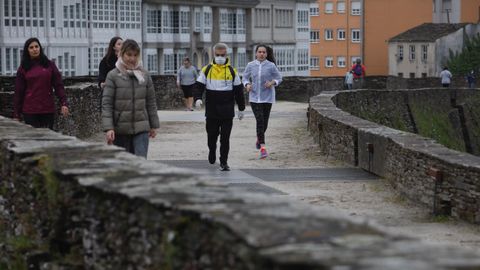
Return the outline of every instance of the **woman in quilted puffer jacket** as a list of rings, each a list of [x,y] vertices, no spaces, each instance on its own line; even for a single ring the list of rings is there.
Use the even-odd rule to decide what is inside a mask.
[[[102,122],[103,128],[106,133],[106,139],[108,144],[113,144],[125,148],[128,152],[147,158],[149,138],[154,138],[159,125],[154,87],[151,77],[146,70],[142,69],[140,58],[140,48],[137,42],[128,38],[123,42],[118,60],[115,65],[115,69],[111,70],[107,75],[102,98]]]

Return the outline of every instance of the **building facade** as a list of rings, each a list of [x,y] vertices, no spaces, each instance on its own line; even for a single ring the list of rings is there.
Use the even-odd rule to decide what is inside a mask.
[[[140,43],[142,48],[144,66],[153,74],[175,74],[185,56],[189,56],[198,68],[212,61],[211,46],[217,42],[226,42],[230,47],[228,52],[233,65],[242,72],[248,62],[254,59],[254,49],[256,44],[265,43],[273,46],[279,67],[284,76],[295,75],[309,76],[309,4],[313,1],[277,1],[241,0],[233,1],[221,0],[217,1],[143,0],[118,1],[110,0],[3,0],[0,6],[0,75],[14,75],[19,65],[25,40],[31,37],[39,37],[48,57],[54,60],[64,76],[89,75],[97,75],[99,62],[105,54],[110,38],[114,36],[134,39]],[[268,13],[268,18],[262,15]]]
[[[434,11],[433,20],[434,23],[475,23],[480,22],[480,1],[476,0],[433,0],[433,13]]]
[[[362,60],[362,24],[363,4],[361,0],[318,0],[316,3],[311,5],[310,12],[311,19],[310,42],[311,53],[310,64],[310,74],[313,76],[342,76],[349,70],[358,57]]]
[[[471,24],[461,23],[457,24],[437,23],[425,23],[404,32],[394,37],[389,40],[389,75],[407,78],[438,77],[449,58],[450,50],[454,52],[460,52],[463,48],[467,37],[472,37],[480,34],[480,24]]]
[[[361,58],[367,69],[367,75],[387,75],[389,71],[389,46],[387,41],[392,37],[423,23],[474,23],[480,21],[480,0],[434,0],[430,1],[404,0],[319,0],[311,9],[311,75],[322,76],[343,75],[350,66],[352,59],[357,57]],[[347,29],[345,39],[343,35],[343,29]],[[344,65],[344,59],[349,63]]]

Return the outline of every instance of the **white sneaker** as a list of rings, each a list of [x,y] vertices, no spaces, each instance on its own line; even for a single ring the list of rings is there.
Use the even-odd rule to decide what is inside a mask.
[[[198,109],[200,109],[203,103],[201,99],[198,99],[195,103],[195,107]]]

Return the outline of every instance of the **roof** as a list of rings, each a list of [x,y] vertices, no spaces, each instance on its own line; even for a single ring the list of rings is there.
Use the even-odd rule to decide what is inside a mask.
[[[389,42],[433,42],[442,37],[448,35],[457,31],[465,27],[468,23],[449,24],[447,23],[424,23],[424,24],[417,26],[406,31],[390,39]]]

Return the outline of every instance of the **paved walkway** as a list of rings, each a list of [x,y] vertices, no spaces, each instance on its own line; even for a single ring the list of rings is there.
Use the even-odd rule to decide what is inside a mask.
[[[229,158],[230,172],[222,172],[218,170],[218,164],[210,165],[207,160],[207,150],[204,111],[187,112],[183,111],[159,111],[161,126],[158,137],[151,141],[149,159],[156,160],[178,167],[192,169],[208,178],[218,180],[233,186],[242,186],[248,190],[284,196],[320,207],[330,207],[347,215],[367,218],[387,227],[395,232],[415,236],[432,243],[449,244],[471,248],[480,252],[480,230],[477,226],[445,219],[439,222],[432,218],[430,210],[407,202],[400,196],[394,193],[385,181],[363,171],[334,160],[329,159],[318,152],[318,147],[307,130],[306,110],[309,104],[301,103],[279,102],[273,106],[271,118],[266,136],[267,146],[270,156],[265,160],[259,160],[256,148],[255,121],[250,108],[247,107],[245,119],[241,121],[235,118],[231,138],[231,148]]]
[[[203,111],[188,112],[184,111],[158,111],[161,123],[158,136],[150,142],[148,159],[165,163],[182,168],[189,168],[209,179],[214,179],[233,186],[241,186],[248,190],[261,192],[305,202],[316,207],[328,207],[344,214],[373,220],[394,232],[411,235],[433,243],[449,244],[471,248],[480,252],[480,227],[452,220],[435,220],[431,215],[430,210],[408,202],[401,196],[394,193],[385,181],[358,169],[328,158],[320,154],[317,145],[307,130],[306,112],[308,104],[302,103],[280,102],[273,106],[272,115],[266,135],[269,157],[263,161],[258,158],[259,153],[255,148],[255,122],[249,106],[244,120],[235,119],[231,137],[231,148],[228,162],[233,171],[224,172],[218,171],[218,164],[210,165],[207,160],[208,150]],[[104,140],[102,135],[90,140]]]

